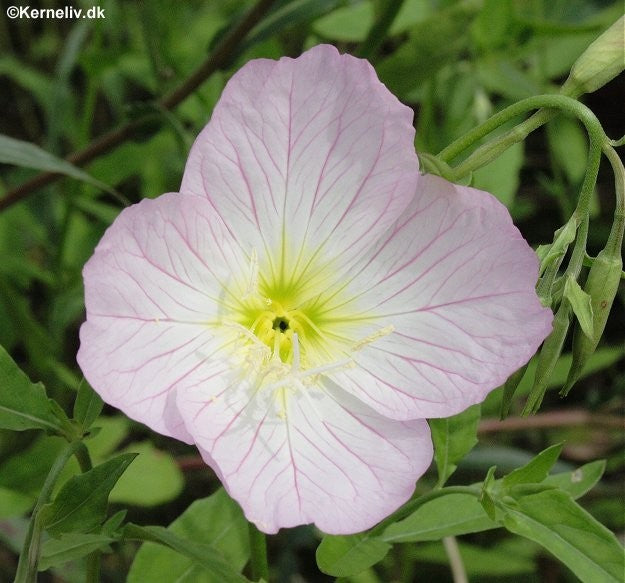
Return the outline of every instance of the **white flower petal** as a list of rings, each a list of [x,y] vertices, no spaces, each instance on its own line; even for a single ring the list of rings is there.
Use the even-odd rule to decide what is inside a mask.
[[[334,47],[323,45],[315,47],[297,59],[284,58],[279,61],[255,60],[245,65],[228,83],[209,123],[196,140],[189,156],[180,192],[206,196],[232,232],[249,246],[258,250],[261,261],[276,277],[305,272],[313,259],[323,257],[325,261],[348,261],[370,246],[372,240],[391,225],[412,197],[418,176],[418,163],[413,145],[412,111],[398,102],[378,80],[369,62],[338,53]]]
[[[393,332],[371,342],[354,354],[358,367],[335,374],[336,382],[383,414],[398,419],[450,416],[481,400],[531,357],[551,329],[552,313],[540,305],[534,290],[538,267],[537,257],[513,225],[505,207],[489,194],[472,188],[457,186],[435,176],[423,176],[417,195],[393,230],[379,241],[370,258],[355,266],[345,295],[352,297],[345,307],[327,306],[327,312],[352,310],[363,317],[359,333],[365,337],[384,327],[392,327]]]
[[[255,388],[250,381],[241,381],[235,373],[230,383],[224,382],[225,374],[215,380],[221,388],[217,395],[211,385],[212,398],[207,398],[206,385],[201,379],[178,392],[178,407],[206,462],[215,469],[231,496],[240,503],[247,517],[266,533],[274,533],[280,528],[312,522],[326,533],[345,534],[367,529],[396,509],[411,496],[416,481],[431,463],[432,449],[427,423],[422,420],[406,422],[391,421],[379,415],[335,386],[329,385],[325,390],[315,385]]]

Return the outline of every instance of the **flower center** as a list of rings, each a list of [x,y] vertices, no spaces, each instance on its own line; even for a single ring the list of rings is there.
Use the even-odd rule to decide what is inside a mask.
[[[311,320],[299,309],[285,309],[281,303],[269,300],[267,308],[256,311],[253,315],[248,316],[249,330],[253,334],[272,351],[272,357],[286,363],[293,361],[294,354],[293,335],[297,334],[300,340],[304,340],[313,333],[315,327]]]

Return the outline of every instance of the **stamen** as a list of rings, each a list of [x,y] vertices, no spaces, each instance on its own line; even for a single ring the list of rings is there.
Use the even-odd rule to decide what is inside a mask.
[[[300,368],[300,356],[299,345],[298,334],[294,332],[292,338],[292,346],[293,360],[292,365],[293,371],[297,373]]]
[[[352,351],[358,351],[367,345],[372,343],[379,339],[388,335],[392,333],[395,329],[394,325],[389,325],[375,332],[361,340],[352,346]]]
[[[260,295],[259,292],[259,269],[258,258],[257,253],[254,247],[251,252],[250,261],[250,278],[242,299],[246,300],[252,297]]]

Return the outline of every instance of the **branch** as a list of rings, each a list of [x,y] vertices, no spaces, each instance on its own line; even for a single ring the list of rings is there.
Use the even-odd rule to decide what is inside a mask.
[[[190,95],[207,79],[216,71],[225,67],[233,57],[237,46],[263,17],[275,0],[259,0],[256,4],[251,8],[235,27],[225,34],[204,63],[193,72],[184,82],[171,92],[160,99],[157,104],[159,108],[166,110],[173,109]],[[98,137],[83,149],[72,153],[66,157],[67,161],[77,166],[82,166],[99,156],[117,147],[137,132],[144,122],[139,119],[124,124]],[[0,200],[0,211],[25,198],[35,191],[58,180],[62,175],[50,172],[45,172],[37,175],[32,179],[9,191]]]
[[[529,429],[550,428],[583,425],[594,425],[606,428],[625,429],[625,420],[618,416],[591,413],[582,409],[578,410],[559,411],[544,413],[540,413],[530,417],[510,418],[503,420],[486,418],[481,421],[478,428],[478,434],[493,433],[505,431],[520,431]]]

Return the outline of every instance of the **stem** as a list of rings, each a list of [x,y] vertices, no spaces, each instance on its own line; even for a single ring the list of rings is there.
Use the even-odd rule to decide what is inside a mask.
[[[16,575],[15,583],[36,583],[40,549],[40,542],[42,527],[39,516],[43,506],[48,503],[57,480],[67,461],[81,449],[86,447],[81,441],[75,441],[68,444],[57,458],[50,471],[38,496],[20,556]]]
[[[209,77],[216,71],[227,65],[235,52],[235,48],[250,31],[262,18],[275,0],[259,0],[233,29],[224,35],[206,61],[175,89],[158,101],[158,107],[169,110],[175,107],[190,95]],[[117,147],[136,133],[143,127],[144,119],[138,119],[120,126],[102,135],[94,140],[86,147],[67,156],[66,160],[74,165],[82,166],[101,155]],[[0,211],[25,198],[33,192],[59,179],[62,175],[50,172],[45,172],[37,175],[32,179],[9,191],[0,200]]]
[[[250,550],[251,575],[253,580],[258,581],[262,579],[269,582],[269,571],[267,555],[266,536],[256,528],[252,522],[248,523]]]
[[[614,215],[614,219],[605,249],[612,251],[615,255],[619,253],[622,246],[625,228],[625,169],[619,156],[611,145],[604,143],[603,151],[611,164],[615,178],[615,193],[616,199]]]
[[[591,142],[600,147],[609,141],[599,121],[590,109],[573,98],[562,95],[541,95],[522,100],[508,107],[448,146],[440,152],[439,156],[443,161],[448,162],[495,129],[513,118],[532,109],[543,108],[527,120],[519,124],[504,134],[481,146],[454,169],[455,179],[457,180],[491,161],[512,145],[525,139],[527,135],[551,119],[559,110],[579,119],[586,128]]]
[[[468,579],[467,575],[457,542],[456,537],[452,536],[447,537],[443,537],[442,542],[449,560],[451,570],[454,583],[468,583]]]

